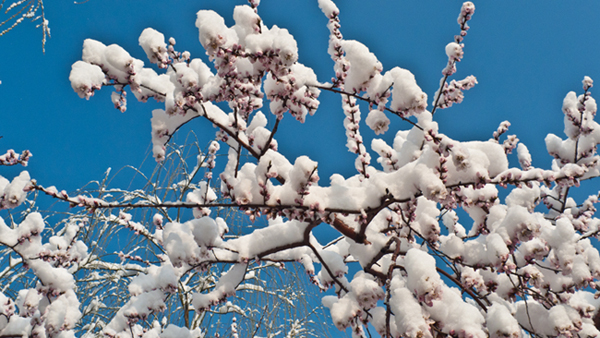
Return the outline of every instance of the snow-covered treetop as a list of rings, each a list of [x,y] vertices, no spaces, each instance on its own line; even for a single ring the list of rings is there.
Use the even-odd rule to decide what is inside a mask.
[[[138,39],[152,66],[148,67],[121,47],[89,39],[84,42],[82,59],[74,64],[69,78],[76,93],[86,100],[105,85],[114,89],[112,100],[118,110],[126,111],[126,86],[140,102],[151,98],[164,103],[164,109],[153,110],[151,120],[154,159],[164,161],[166,144],[183,123],[211,123],[217,131],[200,166],[205,174],[189,178],[195,189],[179,199],[130,202],[71,195],[35,184],[25,174],[1,185],[8,208],[21,203],[22,195],[9,193],[27,186],[88,210],[151,208],[161,210],[191,208],[195,217],[183,222],[155,217],[154,224],[135,223],[135,230],[165,251],[159,261],[129,282],[130,299],[101,331],[108,337],[159,335],[169,338],[175,327],[161,323],[146,326],[145,320],[165,310],[164,299],[178,291],[178,282],[188,274],[217,264],[228,267],[208,291],[196,288],[189,309],[201,314],[232,298],[248,276],[249,266],[263,262],[301,262],[311,281],[323,290],[332,288],[336,294],[323,296],[322,302],[330,311],[333,324],[341,330],[351,327],[354,336],[365,336],[368,324],[384,337],[480,337],[563,336],[596,337],[600,332],[594,324],[600,303],[594,291],[600,272],[600,254],[594,246],[600,223],[595,215],[598,193],[578,203],[568,196],[571,188],[599,175],[600,126],[594,121],[597,105],[590,92],[594,82],[585,76],[582,94],[567,93],[563,105],[566,139],[552,134],[545,139],[548,151],[554,158],[552,170],[535,168],[526,146],[514,135],[505,135],[511,123],[503,122],[489,140],[462,142],[449,138],[435,119],[437,111],[462,102],[466,91],[478,83],[474,76],[450,80],[465,56],[464,45],[475,6],[470,1],[463,4],[458,18],[459,34],[444,48],[448,58],[437,93],[425,94],[410,71],[396,66],[383,73],[383,65],[364,43],[344,39],[338,9],[331,0],[318,0],[330,33],[328,51],[334,64],[331,82],[319,80],[313,70],[298,62],[298,45],[287,29],[268,25],[258,15],[258,0],[233,9],[234,26],[228,27],[219,13],[200,9],[195,26],[212,66],[175,49],[175,41],[148,27]],[[356,155],[356,175],[346,178],[336,173],[323,183],[316,163],[307,156],[291,158],[280,152],[275,138],[280,121],[289,115],[302,124],[318,111],[320,95],[340,95],[347,149]],[[269,218],[269,224],[232,239],[224,236],[228,226],[223,218],[211,216],[217,208],[233,208],[245,212],[249,219]],[[396,130],[392,145],[379,138],[367,145],[361,135],[361,111],[367,110],[366,125],[378,134],[390,132],[390,119],[403,119],[406,129]],[[69,279],[61,271],[30,265],[42,280],[52,271],[57,277],[43,284],[58,297],[71,297]],[[5,228],[2,242],[19,252],[40,250],[20,247],[23,236],[33,236],[34,220],[12,229]],[[328,225],[339,233],[339,239],[325,244],[312,230]],[[515,151],[520,168],[510,167],[508,155]],[[178,328],[182,335],[198,335],[192,326]],[[213,171],[218,171],[219,191],[212,189]],[[131,215],[122,214],[119,221],[132,227]],[[502,199],[497,186],[510,187],[510,193]],[[219,151],[227,154],[225,163],[215,164]],[[351,264],[359,265],[358,272],[349,277]],[[267,114],[273,114],[275,122],[269,127]],[[371,154],[377,154],[377,164],[372,163]]]

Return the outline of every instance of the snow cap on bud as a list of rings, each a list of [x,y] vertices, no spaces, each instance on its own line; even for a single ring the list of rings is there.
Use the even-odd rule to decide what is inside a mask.
[[[452,60],[460,61],[464,54],[463,50],[461,45],[455,42],[450,42],[445,48],[446,53],[449,59]]]
[[[329,0],[318,0],[318,6],[327,17],[330,18],[339,14],[339,10],[338,8],[333,1]]]
[[[365,90],[369,85],[370,80],[382,71],[383,67],[374,54],[363,44],[357,41],[351,40],[346,40],[341,42],[341,46],[345,52],[347,61],[350,63],[350,68],[348,71],[345,85],[347,89],[353,90],[355,92],[359,92]]]
[[[389,118],[382,111],[378,110],[371,110],[368,115],[366,119],[367,124],[377,135],[385,133],[388,129],[390,122]]]
[[[245,5],[235,6],[233,15],[235,23],[238,30],[238,35],[242,36],[246,36],[248,34],[254,34],[260,32],[260,26],[261,20],[257,13],[249,6]]]
[[[202,45],[210,55],[213,55],[219,47],[226,45],[226,44],[230,46],[237,42],[237,37],[234,32],[230,32],[228,27],[226,26],[225,21],[219,14],[211,10],[200,10],[197,14],[196,26],[199,30],[199,40]]]
[[[164,36],[163,34],[151,28],[145,28],[141,34],[138,41],[140,46],[142,47],[148,58],[152,63],[166,63],[168,60],[168,54]]]
[[[107,46],[100,42],[96,40],[90,39],[85,39],[83,43],[82,56],[82,61],[92,64],[99,65],[103,64],[103,59],[105,51]]]
[[[395,67],[384,74],[384,79],[392,80],[393,85],[392,92],[392,101],[389,109],[396,111],[406,111],[412,114],[422,112],[427,107],[427,96],[417,84],[415,77],[410,71],[399,67]]]
[[[163,216],[161,214],[156,213],[153,217],[153,224],[158,227],[161,228],[162,228],[163,222]]]
[[[370,274],[367,274],[361,271],[359,271],[354,277],[350,283],[350,285],[358,303],[362,308],[367,309],[372,309],[376,307],[378,301],[384,299],[385,295],[382,288],[378,284]]]
[[[521,337],[521,330],[517,321],[510,312],[509,308],[500,303],[494,302],[492,306],[488,308],[486,324],[487,324],[490,337],[494,338],[507,337],[516,338]]]
[[[31,179],[29,173],[26,171],[22,171],[18,176],[14,178],[10,184],[6,184],[8,180],[5,180],[5,185],[4,183],[0,192],[0,209],[7,209],[14,208],[20,205],[25,201],[27,194],[28,188],[30,185]]]
[[[593,80],[588,76],[584,76],[584,78],[582,82],[583,84],[583,89],[587,91],[588,90],[593,87]]]
[[[72,66],[69,78],[72,87],[79,97],[88,99],[93,95],[94,91],[101,88],[105,79],[105,75],[100,67],[83,61],[77,61]]]
[[[469,1],[465,2],[464,2],[461,8],[461,14],[463,13],[467,15],[471,15],[474,13],[475,7],[474,3]]]
[[[407,286],[417,297],[421,301],[431,307],[432,300],[441,298],[441,288],[442,282],[440,277],[436,270],[436,263],[434,258],[425,252],[415,248],[410,248],[405,257],[405,268],[407,272]]]

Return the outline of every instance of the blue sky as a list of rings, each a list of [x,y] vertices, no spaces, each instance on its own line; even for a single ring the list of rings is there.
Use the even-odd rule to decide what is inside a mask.
[[[80,99],[71,88],[68,79],[71,64],[80,59],[83,40],[91,37],[106,44],[117,43],[129,51],[133,56],[146,61],[145,54],[137,42],[143,28],[152,27],[176,39],[178,51],[189,50],[193,57],[204,56],[194,24],[196,12],[201,9],[215,9],[231,24],[233,7],[246,2],[229,0],[197,1],[173,1],[137,0],[91,0],[80,5],[69,1],[47,1],[45,7],[52,34],[46,45],[46,54],[42,53],[40,30],[26,22],[0,38],[4,52],[0,56],[0,97],[2,101],[0,131],[0,152],[12,148],[18,151],[29,148],[34,155],[27,170],[41,184],[71,191],[101,177],[109,166],[115,172],[126,165],[141,166],[148,173],[155,166],[150,151],[150,113],[158,104],[138,104],[130,94],[127,113],[122,114],[111,106],[110,89],[106,88],[87,101]],[[600,82],[600,21],[592,19],[600,13],[600,2],[552,2],[532,1],[475,1],[476,9],[465,44],[465,55],[454,78],[459,79],[475,74],[480,84],[466,93],[464,102],[435,114],[441,132],[459,140],[484,140],[490,138],[501,121],[511,120],[510,134],[516,134],[531,150],[534,166],[549,168],[551,161],[545,150],[544,137],[551,132],[563,137],[562,100],[568,91],[582,92],[581,80],[587,75]],[[398,66],[411,70],[415,75],[418,83],[431,98],[437,87],[447,59],[443,48],[459,31],[456,21],[462,1],[441,0],[413,1],[339,1],[344,38],[362,41],[378,57],[386,70]],[[338,172],[347,177],[354,174],[354,156],[346,151],[339,96],[322,92],[320,110],[303,125],[289,118],[284,119],[278,138],[280,149],[292,159],[301,154],[319,162],[321,184],[326,185],[331,174]],[[314,0],[263,0],[258,10],[265,24],[285,27],[295,36],[299,46],[300,62],[315,69],[320,80],[325,82],[332,77],[332,62],[326,52],[328,35],[326,21]],[[211,124],[197,119],[179,134],[182,141],[190,129],[198,135],[202,147],[215,136]],[[112,182],[115,186],[128,187],[132,175],[125,170]],[[384,138],[391,140],[396,129],[409,126],[392,118],[393,124]],[[0,174],[9,178],[17,174],[22,168],[0,168]],[[365,125],[363,135],[369,140],[373,135]]]

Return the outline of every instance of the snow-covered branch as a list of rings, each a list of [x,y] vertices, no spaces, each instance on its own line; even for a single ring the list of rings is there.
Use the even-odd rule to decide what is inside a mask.
[[[449,108],[464,101],[464,91],[473,87],[478,79],[449,80],[464,55],[463,41],[476,7],[465,1],[458,17],[460,32],[445,48],[448,62],[429,111],[428,97],[409,70],[396,66],[385,68],[364,43],[344,38],[339,8],[330,0],[318,0],[330,36],[328,49],[333,65],[330,83],[320,81],[312,69],[298,62],[298,45],[287,29],[270,26],[259,17],[259,1],[235,7],[232,27],[215,11],[199,10],[196,23],[200,41],[212,65],[175,49],[176,41],[149,27],[140,34],[139,43],[154,68],[147,67],[121,47],[89,39],[84,41],[82,59],[74,63],[69,77],[75,93],[89,100],[96,90],[113,87],[112,101],[119,111],[127,110],[127,87],[139,102],[153,98],[165,106],[151,112],[153,155],[159,162],[173,159],[168,149],[171,138],[184,124],[206,123],[214,127],[215,135],[202,140],[208,144],[206,154],[199,154],[191,170],[184,168],[176,180],[151,185],[150,191],[102,190],[71,195],[54,187],[44,188],[25,172],[12,181],[0,178],[1,208],[13,208],[25,203],[28,190],[36,190],[85,211],[102,232],[73,231],[72,224],[62,233],[70,239],[69,245],[50,240],[53,250],[25,252],[22,246],[39,241],[40,225],[33,231],[24,225],[4,226],[2,244],[19,255],[22,263],[9,264],[10,269],[25,263],[41,281],[38,292],[51,293],[52,301],[71,292],[73,283],[56,286],[55,279],[45,279],[44,272],[65,275],[64,281],[90,269],[98,273],[82,279],[90,291],[127,287],[114,308],[86,300],[83,315],[93,318],[84,331],[109,337],[200,336],[207,334],[200,326],[206,316],[226,313],[230,335],[252,334],[269,329],[265,317],[276,309],[262,306],[243,308],[240,293],[259,290],[280,280],[258,276],[270,266],[287,267],[299,262],[318,289],[335,291],[322,297],[322,304],[329,309],[333,325],[342,330],[350,328],[355,336],[364,336],[370,324],[383,337],[513,337],[534,336],[597,337],[600,332],[594,321],[599,317],[600,254],[596,246],[600,220],[596,215],[599,192],[578,203],[570,193],[600,175],[600,127],[595,120],[597,105],[592,95],[593,81],[585,76],[582,94],[568,93],[562,103],[566,139],[549,133],[544,142],[553,160],[550,170],[535,166],[527,147],[514,135],[506,135],[510,122],[502,122],[487,141],[452,140],[434,114],[438,108]],[[319,164],[308,156],[291,157],[279,149],[276,137],[283,118],[310,125],[312,115],[319,111],[321,95],[340,96],[340,121],[345,130],[345,146],[355,156],[353,177],[335,173],[324,184],[319,175]],[[76,251],[79,235],[99,236],[116,231],[128,232],[134,243],[113,253],[95,246]],[[238,211],[245,230],[230,234],[235,222],[222,213],[226,210]],[[340,237],[326,245],[315,228],[328,227]],[[28,156],[8,152],[1,164],[26,163]],[[377,135],[394,132],[393,141],[366,137],[367,126]],[[264,321],[242,332],[245,317]],[[72,329],[77,316],[66,316],[65,330]],[[7,305],[0,311],[7,319],[17,312]],[[392,131],[392,119],[400,119],[405,127]],[[49,336],[56,333],[56,324],[43,326]],[[177,321],[165,314],[172,310],[185,318]],[[54,267],[40,270],[41,262],[53,261]],[[303,332],[295,321],[286,331]],[[0,315],[0,331],[8,328]],[[292,296],[279,296],[293,304]],[[269,125],[269,112],[275,121]]]

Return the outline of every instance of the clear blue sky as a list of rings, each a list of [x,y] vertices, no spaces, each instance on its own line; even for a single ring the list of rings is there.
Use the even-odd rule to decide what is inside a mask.
[[[151,171],[154,163],[150,153],[150,113],[158,104],[138,104],[131,94],[127,112],[122,114],[112,107],[109,88],[102,90],[88,101],[80,99],[72,90],[68,78],[71,64],[80,59],[83,40],[91,37],[107,44],[118,43],[135,57],[147,61],[143,51],[136,41],[145,27],[152,27],[176,39],[178,51],[189,50],[193,57],[204,56],[204,51],[198,42],[195,15],[199,9],[215,9],[231,24],[233,7],[247,2],[240,0],[187,1],[127,0],[93,0],[77,5],[70,1],[46,1],[45,7],[52,34],[42,55],[40,30],[26,22],[0,38],[3,48],[0,58],[0,97],[2,101],[0,129],[0,152],[12,148],[18,151],[29,148],[34,155],[27,170],[41,184],[71,191],[91,181],[100,179],[109,166],[115,171],[127,165],[139,166],[146,160],[145,171]],[[533,1],[475,1],[476,9],[465,44],[465,57],[458,67],[457,80],[474,74],[480,84],[466,93],[464,102],[435,114],[441,132],[459,140],[487,140],[502,120],[513,123],[509,133],[516,134],[531,150],[534,166],[549,168],[551,161],[545,150],[544,137],[551,132],[563,137],[562,100],[568,91],[582,92],[581,81],[586,74],[600,83],[600,21],[595,19],[600,13],[600,1],[561,2]],[[447,59],[443,48],[459,31],[456,21],[462,1],[434,0],[421,1],[345,0],[338,3],[344,38],[360,40],[375,53],[386,70],[398,66],[411,70],[415,75],[418,83],[431,98],[437,87]],[[300,155],[308,155],[318,162],[322,185],[326,185],[331,174],[337,171],[347,177],[354,174],[354,156],[346,151],[339,97],[323,91],[321,108],[302,125],[287,116],[278,135],[280,149],[292,159]],[[326,52],[328,35],[325,18],[318,8],[317,1],[299,0],[263,0],[258,11],[267,26],[277,25],[289,29],[299,43],[300,62],[315,69],[322,82],[332,77],[332,63]],[[187,130],[195,130],[204,146],[214,137],[213,126],[197,118]],[[395,128],[408,128],[407,124],[396,121],[384,138],[392,140]],[[11,178],[22,168],[0,168],[0,175]],[[126,187],[132,175],[125,174],[113,184]],[[369,140],[373,135],[365,125],[362,133]]]

